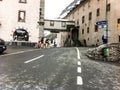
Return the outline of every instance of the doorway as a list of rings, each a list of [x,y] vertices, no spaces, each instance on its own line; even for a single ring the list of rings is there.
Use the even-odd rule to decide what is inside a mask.
[[[79,40],[79,28],[76,27],[72,29],[72,32],[71,37],[73,42],[73,46],[81,46],[81,42]]]

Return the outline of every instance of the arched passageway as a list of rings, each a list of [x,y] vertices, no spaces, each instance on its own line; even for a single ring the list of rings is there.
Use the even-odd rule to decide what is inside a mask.
[[[22,41],[29,41],[29,33],[26,31],[28,30],[22,29],[19,28],[18,30],[17,28],[13,34],[13,40]]]
[[[78,40],[78,37],[79,33],[78,29],[73,29],[72,32],[72,39],[74,40]]]
[[[73,46],[81,46],[81,43],[78,38],[79,38],[79,28],[73,28],[71,34],[72,39],[73,43]]]

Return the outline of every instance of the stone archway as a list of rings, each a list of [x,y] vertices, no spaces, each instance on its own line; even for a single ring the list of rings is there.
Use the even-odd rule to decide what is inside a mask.
[[[13,31],[13,40],[22,41],[29,41],[29,32],[28,34],[27,30],[19,28],[20,29],[16,29],[14,33]]]
[[[74,40],[78,40],[79,34],[79,30],[76,28],[72,30],[72,39]]]
[[[71,34],[71,38],[73,42],[73,46],[81,46],[82,45],[80,41],[79,40],[79,28],[73,28]]]

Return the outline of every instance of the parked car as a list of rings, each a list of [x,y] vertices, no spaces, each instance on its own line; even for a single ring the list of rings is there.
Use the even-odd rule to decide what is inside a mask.
[[[0,38],[0,53],[3,53],[7,48],[7,47],[4,40]]]

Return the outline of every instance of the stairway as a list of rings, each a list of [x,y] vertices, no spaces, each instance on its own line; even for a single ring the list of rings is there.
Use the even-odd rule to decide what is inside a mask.
[[[65,47],[73,47],[78,46],[76,47],[83,46],[79,40],[78,39],[76,40],[68,38],[64,44]]]

